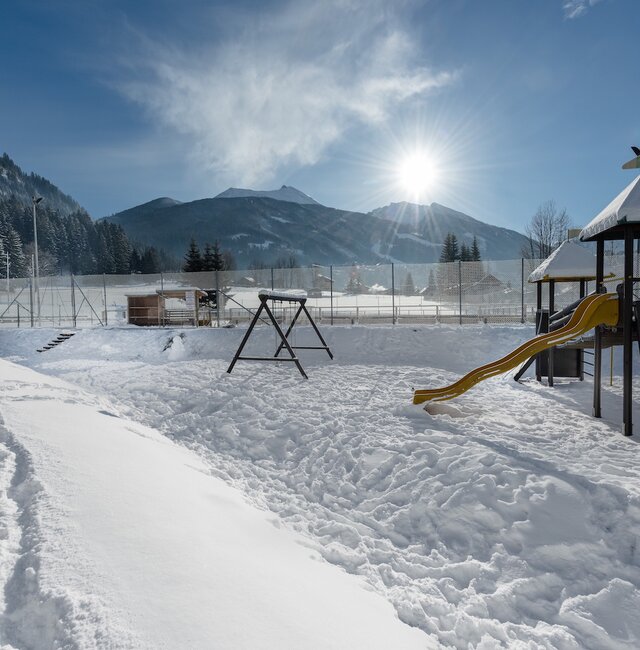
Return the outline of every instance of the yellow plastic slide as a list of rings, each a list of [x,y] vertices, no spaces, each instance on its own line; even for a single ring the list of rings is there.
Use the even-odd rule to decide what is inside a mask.
[[[414,394],[413,403],[418,404],[429,400],[442,401],[451,399],[465,392],[481,381],[514,368],[539,353],[583,334],[599,325],[613,326],[617,324],[619,316],[618,294],[596,294],[586,297],[576,308],[567,324],[555,331],[539,335],[523,344],[507,355],[496,361],[476,368],[451,385],[439,389],[416,390]]]

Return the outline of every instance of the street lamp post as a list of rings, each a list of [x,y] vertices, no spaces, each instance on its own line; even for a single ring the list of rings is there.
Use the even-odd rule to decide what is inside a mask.
[[[36,209],[37,204],[42,201],[42,197],[34,196],[32,197],[33,215],[34,245],[35,253],[35,286],[36,308],[38,326],[40,323],[40,308],[39,285],[39,269],[38,246],[37,232]]]

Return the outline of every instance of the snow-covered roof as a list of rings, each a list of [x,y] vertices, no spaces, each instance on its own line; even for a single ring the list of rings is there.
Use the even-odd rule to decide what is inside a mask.
[[[566,281],[595,278],[596,268],[596,258],[594,254],[582,246],[568,240],[563,243],[531,273],[528,279],[530,283],[550,281],[551,280]]]
[[[580,240],[586,241],[621,224],[628,223],[640,223],[640,176],[638,176],[606,207],[583,229],[580,235]]]

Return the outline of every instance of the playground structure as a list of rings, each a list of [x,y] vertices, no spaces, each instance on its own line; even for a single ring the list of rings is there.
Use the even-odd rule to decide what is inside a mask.
[[[583,299],[576,308],[567,323],[557,330],[537,336],[523,344],[507,355],[495,361],[476,368],[451,385],[441,388],[414,391],[413,403],[417,404],[427,401],[444,401],[459,396],[481,381],[510,370],[541,353],[584,334],[598,325],[617,326],[619,318],[618,295],[606,294],[593,294]]]
[[[582,298],[585,291],[584,277],[573,275],[571,279],[581,281],[581,300],[551,317],[550,332],[541,333],[502,358],[473,370],[451,385],[436,389],[416,390],[413,399],[414,405],[429,401],[443,401],[457,397],[484,379],[506,372],[524,363],[530,365],[542,352],[548,352],[547,373],[552,386],[554,373],[554,349],[565,343],[565,351],[581,351],[593,347],[593,417],[601,417],[602,350],[606,347],[623,345],[623,421],[622,428],[624,435],[631,436],[633,431],[632,414],[633,336],[634,330],[640,345],[640,301],[634,300],[634,283],[640,280],[634,276],[634,241],[640,238],[640,175],[581,231],[579,239],[586,242],[596,242],[595,273],[595,289],[593,294]],[[622,240],[624,244],[624,265],[623,280],[616,293],[605,293],[604,243],[612,240]],[[549,313],[553,310],[554,285],[550,285]],[[591,330],[595,330],[593,338],[577,340]],[[538,308],[541,312],[541,285],[538,281]],[[541,366],[537,367],[537,377],[541,375]]]
[[[303,294],[284,293],[264,290],[258,293],[260,305],[253,318],[227,371],[230,374],[238,360],[269,361],[289,361],[294,363],[303,377],[308,378],[294,350],[299,349],[313,350],[318,349],[325,350],[332,360],[333,355],[306,307],[307,295]],[[255,356],[240,356],[246,345],[255,326],[259,320],[265,321],[260,317],[263,312],[269,318],[275,329],[280,342],[273,357]],[[299,317],[303,312],[322,344],[318,346],[301,346],[291,345],[289,338]],[[286,333],[283,332],[272,310],[268,305],[268,301],[274,302],[298,304],[298,308],[287,329]],[[283,357],[279,356],[284,347],[289,353],[290,357]]]
[[[640,304],[634,300],[634,283],[640,280],[634,276],[634,241],[640,238],[640,176],[638,176],[606,207],[583,229],[580,235],[580,241],[596,241],[596,291],[601,291],[604,286],[604,251],[605,241],[623,240],[624,244],[624,268],[620,299],[622,303],[621,325],[622,333],[623,363],[623,434],[630,437],[633,431],[632,412],[633,401],[632,390],[633,360],[633,329],[635,324],[637,334],[640,323]],[[594,417],[601,417],[601,395],[602,351],[605,346],[605,333],[602,327],[596,327],[594,341],[594,382],[593,413]],[[612,345],[621,343],[609,341]]]
[[[544,334],[562,327],[569,319],[574,310],[586,295],[589,281],[595,280],[595,256],[584,247],[567,240],[562,244],[529,275],[528,282],[536,285],[536,335]],[[585,348],[565,344],[536,355],[525,362],[515,375],[514,380],[519,381],[529,367],[535,363],[535,374],[538,381],[545,377],[549,386],[553,386],[555,377],[571,377],[583,380],[585,374],[593,376],[592,372],[585,370],[585,365],[593,367],[593,361],[585,361]],[[557,284],[579,284],[579,299],[556,312],[556,292]],[[543,307],[543,284],[548,288],[548,300],[547,307]]]

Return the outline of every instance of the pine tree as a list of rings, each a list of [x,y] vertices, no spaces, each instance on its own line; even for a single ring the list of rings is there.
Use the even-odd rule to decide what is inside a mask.
[[[153,247],[149,247],[144,250],[141,259],[141,272],[144,274],[150,274],[159,273],[161,270],[161,266],[158,251]]]
[[[203,261],[203,271],[223,271],[228,269],[227,265],[225,261],[224,255],[220,250],[219,242],[217,240],[212,247],[208,242],[205,246],[205,249]]]
[[[10,276],[16,278],[28,276],[28,264],[22,248],[22,243],[18,234],[14,228],[10,226],[6,226],[5,232],[3,234],[5,255],[8,251],[9,255]]]
[[[214,267],[214,256],[212,248],[210,244],[206,243],[205,245],[203,259],[203,271],[211,271],[215,270]]]
[[[182,269],[186,272],[199,272],[203,270],[203,260],[198,246],[194,238],[192,238],[187,253],[184,258],[185,262]]]
[[[477,238],[474,236],[470,251],[471,261],[477,262],[481,261],[481,257],[480,250],[478,245]]]
[[[440,257],[440,262],[452,262],[460,259],[460,253],[456,235],[452,233],[448,233],[445,238]]]
[[[115,272],[115,262],[106,238],[104,232],[101,232],[99,236],[98,249],[96,257],[97,271],[98,273],[111,274]]]
[[[414,283],[410,272],[408,272],[404,282],[402,286],[402,291],[403,295],[408,296],[415,295],[416,292]]]
[[[129,263],[130,270],[132,273],[141,272],[141,255],[137,248],[134,248],[131,252]]]
[[[431,296],[436,295],[437,291],[437,286],[435,276],[433,269],[430,269],[429,273],[427,286],[425,294]]]
[[[471,260],[471,256],[470,251],[466,244],[463,243],[460,248],[460,255],[459,259],[464,262],[472,261]]]
[[[445,239],[441,253],[440,260],[441,263],[438,269],[438,283],[444,292],[448,293],[454,291],[457,284],[458,272],[457,265],[451,264],[460,258],[457,237],[452,233],[448,233]]]

